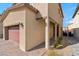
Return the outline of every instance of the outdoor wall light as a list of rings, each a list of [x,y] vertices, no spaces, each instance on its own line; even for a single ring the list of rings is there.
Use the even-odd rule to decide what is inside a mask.
[[[24,27],[23,23],[20,22],[19,25],[22,27]]]

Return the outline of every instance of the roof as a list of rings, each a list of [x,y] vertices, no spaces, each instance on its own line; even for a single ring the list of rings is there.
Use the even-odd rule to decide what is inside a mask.
[[[19,3],[21,4],[14,5],[11,7],[5,10],[3,14],[2,13],[1,21],[3,21],[6,17],[7,15],[11,10],[23,7],[23,6],[28,8],[34,12],[37,13],[39,12],[37,9],[28,3]]]
[[[78,4],[76,9],[74,13],[72,18],[74,18],[76,14],[79,9],[79,4]]]
[[[5,10],[2,15],[1,20],[2,22],[4,20],[10,11],[18,8],[25,7],[29,8],[31,10],[36,13],[40,12],[34,7],[28,3],[17,3],[19,4],[15,3],[14,2],[13,6]],[[59,6],[61,11],[62,17],[64,17],[63,14],[62,7],[61,9],[61,4],[59,2]]]
[[[62,16],[63,17],[64,17],[62,9],[60,2],[59,4]]]

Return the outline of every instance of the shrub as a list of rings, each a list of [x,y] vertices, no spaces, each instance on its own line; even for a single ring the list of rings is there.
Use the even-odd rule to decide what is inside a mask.
[[[54,48],[58,48],[62,47],[61,43],[62,39],[62,37],[60,37],[55,41]]]

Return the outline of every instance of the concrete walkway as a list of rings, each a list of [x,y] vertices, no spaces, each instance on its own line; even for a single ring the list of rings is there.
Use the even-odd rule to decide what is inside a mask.
[[[72,56],[79,56],[79,39],[73,37],[69,37],[68,40],[70,41],[71,45],[70,46],[72,49]]]
[[[17,43],[13,42],[14,41],[0,39],[0,56],[40,56],[46,51],[44,47],[37,48],[33,50],[24,52],[25,51],[20,50]]]

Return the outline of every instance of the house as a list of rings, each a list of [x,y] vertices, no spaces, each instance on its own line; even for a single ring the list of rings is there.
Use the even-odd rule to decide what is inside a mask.
[[[68,26],[68,32],[75,32],[73,31],[74,27],[73,28],[74,23],[70,23]]]
[[[0,15],[0,38],[3,38],[3,22],[1,20],[1,16],[3,15]]]
[[[74,31],[74,37],[79,38],[79,3],[74,13],[72,19],[73,17],[72,22],[72,24],[70,28]]]
[[[21,50],[22,49],[24,51],[29,50],[35,47],[44,42],[45,42],[45,48],[48,49],[49,49],[50,45],[49,46],[50,42],[49,42],[52,37],[52,40],[56,39],[62,36],[62,29],[63,15],[61,7],[61,4],[57,3],[29,3],[31,4],[27,3],[16,3],[14,4],[13,5],[13,6],[7,9],[6,10],[3,14],[1,19],[3,20],[3,35],[4,33],[3,38],[5,40],[11,40],[17,43]]]
[[[71,24],[68,24],[68,29],[70,32],[73,28],[73,23],[69,23]]]

